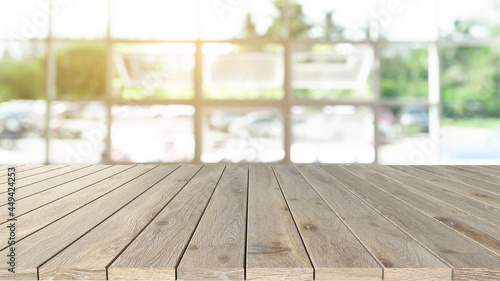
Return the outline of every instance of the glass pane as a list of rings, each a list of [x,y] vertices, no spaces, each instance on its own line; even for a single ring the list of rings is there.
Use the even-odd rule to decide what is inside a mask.
[[[278,38],[283,36],[284,29],[283,26],[283,0],[254,0],[250,1],[230,0],[229,1],[223,0],[208,1],[200,0],[202,21],[201,28],[201,38],[207,40],[222,40],[240,38],[256,39],[257,38]]]
[[[218,99],[255,99],[259,98],[268,99],[279,99],[283,97],[284,70],[283,57],[283,45],[238,45],[226,43],[207,43],[202,45],[203,59],[203,73],[204,93],[206,97]]]
[[[19,49],[12,51],[9,44],[0,44],[0,164],[40,164],[45,162],[46,146],[44,135],[46,128],[45,122],[46,108],[46,102],[40,99],[45,99],[45,67],[44,63],[45,55],[43,45],[25,43],[21,44]]]
[[[217,110],[213,109],[204,116],[207,121],[204,127],[202,161],[207,163],[224,162],[276,162],[284,159],[283,136],[283,122],[278,112],[273,110],[259,110],[237,109]]]
[[[160,39],[189,40],[196,39],[197,35],[197,0],[184,0],[180,1],[168,0],[112,0],[111,21],[111,34],[113,38],[134,39]],[[206,3],[212,1],[202,1]]]
[[[388,40],[403,41],[417,41],[436,40],[438,36],[436,18],[436,7],[437,5],[435,0],[404,1],[392,0],[380,0],[378,12],[374,16],[381,30],[381,37]]]
[[[381,94],[383,98],[390,99],[413,98],[427,99],[428,95],[428,50],[425,46],[400,44],[391,44],[383,47],[381,53]]]
[[[0,2],[0,38],[20,40],[41,39],[46,38],[48,34],[49,20],[49,13],[50,13],[48,1],[30,0],[5,0]],[[58,10],[55,8],[54,12]]]
[[[0,103],[0,164],[44,164],[46,155],[45,126],[46,102],[41,100],[13,100]]]
[[[462,0],[440,0],[439,15],[440,36],[447,39],[457,40],[468,39],[479,39],[500,38],[500,24],[498,20],[500,17],[500,1],[496,0],[478,0],[474,1]]]
[[[442,163],[483,164],[500,163],[500,50],[496,47],[450,47],[442,50],[442,77],[441,81],[443,112],[442,128],[443,142],[441,146]]]
[[[104,102],[97,101],[87,102],[76,102],[54,101],[51,105],[51,115],[50,128],[51,136],[49,162],[53,164],[77,164],[86,163],[90,164],[101,163],[105,157],[105,140],[107,133],[107,110]]]
[[[53,14],[52,31],[54,37],[85,39],[90,39],[105,38],[108,25],[108,1],[98,0],[71,0],[70,3],[64,5],[58,12]],[[53,0],[52,3],[56,6],[58,1]]]
[[[401,164],[406,165],[433,164],[437,164],[439,160],[439,144],[440,140],[439,136],[429,136],[429,110],[428,106],[420,105],[405,105],[400,107],[382,107],[379,113],[378,119],[379,131],[378,135],[380,144],[379,151],[379,162],[382,164]]]
[[[112,144],[111,157],[112,161],[123,162],[188,162],[193,160],[194,156],[194,107],[185,105],[173,105],[165,106],[161,105],[147,106],[134,106],[127,105],[123,106],[113,106],[112,111],[114,118],[111,130],[111,138]]]
[[[292,85],[295,96],[299,98],[324,99],[337,99],[341,98],[360,99],[369,99],[373,98],[371,76],[374,57],[373,48],[371,45],[336,44],[317,44],[313,45],[295,45],[292,59],[293,65],[293,78]]]
[[[293,140],[291,148],[291,161],[297,163],[370,163],[374,161],[373,110],[367,107],[343,106],[327,106],[322,108],[299,106],[294,106],[292,109],[292,128]]]
[[[290,5],[290,28],[292,37],[301,38],[317,38],[335,40],[344,39],[360,41],[369,39],[371,14],[376,10],[376,1],[364,0],[354,0],[349,1],[335,0],[323,1],[325,0],[294,0]]]
[[[189,99],[194,97],[194,73],[195,65],[194,56],[196,48],[194,43],[158,43],[156,44],[124,44],[116,45],[114,51],[115,75],[113,86],[117,96],[127,99],[161,99],[165,98],[178,99]]]
[[[64,44],[58,45],[56,50],[57,70],[57,97],[64,100],[104,99],[106,91],[106,47],[104,44],[96,43],[83,44],[73,43],[71,44]]]

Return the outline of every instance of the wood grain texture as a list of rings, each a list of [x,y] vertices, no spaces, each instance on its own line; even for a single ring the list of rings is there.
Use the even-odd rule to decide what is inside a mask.
[[[176,268],[189,241],[221,177],[225,167],[221,165],[205,165],[184,188],[158,215],[144,230],[118,257],[108,268],[108,280],[175,280]],[[143,273],[139,276],[137,272]]]
[[[392,168],[406,173],[422,180],[430,183],[432,188],[438,186],[446,189],[455,193],[458,193],[473,199],[490,205],[496,207],[500,207],[500,194],[498,194],[481,189],[475,187],[470,185],[454,181],[450,181],[449,179],[410,166],[389,166]],[[441,190],[441,188],[436,189]]]
[[[313,269],[296,227],[275,176],[271,167],[252,165],[249,170],[249,193],[248,206],[246,280],[313,280]]]
[[[18,200],[22,200],[31,196],[53,189],[60,189],[57,187],[71,185],[74,181],[87,176],[92,173],[96,171],[111,167],[107,165],[93,165],[80,169],[76,170],[39,182],[24,187],[17,192]],[[133,167],[131,166],[120,166],[123,167]]]
[[[420,190],[428,188],[426,181],[416,181],[406,174],[399,171],[395,171],[391,168],[374,165],[366,165],[362,166],[354,165],[350,165],[345,168],[363,179],[368,180],[378,187],[442,223],[446,226],[468,237],[494,252],[500,254],[500,233],[497,226],[484,220],[479,217],[472,215],[452,205],[438,199]]]
[[[443,167],[442,165],[442,167],[454,172],[473,178],[498,184],[500,181],[500,177],[495,176],[493,173],[486,173],[485,174],[484,169],[478,167],[472,166],[449,166]]]
[[[463,196],[451,190],[459,190],[463,193],[470,195],[472,193],[463,190],[458,186],[454,189],[447,189],[431,184],[427,184],[419,186],[420,190],[425,192],[430,195],[454,205],[454,206],[486,220],[499,226],[500,228],[500,208],[491,205],[478,200],[473,199],[468,196]],[[480,198],[486,198],[487,195],[483,193],[477,193],[476,196]],[[415,182],[415,178],[408,177],[406,180]],[[402,170],[409,170],[406,168],[399,168]],[[491,202],[495,200],[487,200]],[[473,194],[477,191],[474,191]]]
[[[314,166],[308,165],[301,165],[297,168],[332,208],[355,234],[363,244],[384,267],[384,280],[414,280],[406,278],[412,274],[405,274],[405,269],[410,269],[412,273],[414,268],[419,270],[421,278],[439,278],[447,276],[444,280],[451,279],[451,269],[430,252],[378,213],[374,212],[372,208],[346,189],[336,177],[332,177],[323,171]]]
[[[142,171],[141,176],[133,175],[134,174],[121,176],[122,181],[117,185],[121,185],[120,192],[115,191],[108,194],[44,228],[16,243],[17,255],[22,258],[21,264],[17,267],[15,276],[6,270],[7,264],[0,266],[0,280],[14,280],[37,279],[37,268],[57,253],[62,250],[121,208],[143,192],[149,187],[157,181],[158,173],[154,173],[156,166],[142,165],[136,168]],[[1,256],[7,256],[7,248],[0,252]]]
[[[17,237],[18,241],[78,209],[119,187],[123,183],[125,179],[139,176],[143,171],[139,169],[132,169],[128,166],[116,166],[104,170],[99,173],[92,174],[89,178],[83,178],[74,182],[62,185],[60,189],[49,189],[47,194],[39,194],[35,196],[28,197],[25,201],[20,201],[19,206],[19,210],[28,212],[18,213],[19,227],[17,233]],[[62,192],[75,187],[84,187],[84,189],[61,198],[60,198],[40,207],[41,202],[50,200],[50,196],[54,191]],[[38,209],[28,211],[31,206]],[[120,173],[127,171],[127,177]],[[40,202],[37,201],[40,195]],[[89,183],[92,185],[88,187]]]
[[[467,176],[462,174],[463,173],[458,173],[443,166],[413,166],[422,170],[439,175],[453,181],[461,182],[482,189],[499,194],[500,194],[500,183],[494,183]]]
[[[177,268],[177,280],[244,280],[244,273],[246,218],[248,166],[228,166],[225,171],[195,232]]]
[[[477,167],[479,167],[484,168],[490,170],[500,171],[500,165],[481,165]]]
[[[86,165],[73,165],[69,166],[60,166],[59,168],[50,170],[43,173],[27,177],[24,177],[22,174],[18,175],[18,189],[22,189],[28,186],[33,185],[37,185],[43,183],[43,181],[58,178],[64,177],[69,172],[81,169],[87,167]]]
[[[499,166],[417,166],[337,165],[262,165],[175,165],[171,166],[141,165],[81,165],[69,166],[17,165],[18,170],[16,249],[16,274],[8,273],[6,261],[0,265],[0,280],[72,279],[99,280],[310,280],[471,280],[500,281],[500,194],[495,192],[500,174]],[[0,236],[8,238],[7,215],[0,213]],[[0,208],[8,209],[6,188],[0,191]],[[0,249],[0,255],[5,257],[10,251],[5,243]]]
[[[379,189],[370,183],[365,181],[339,166],[326,166],[321,167],[342,183],[380,213],[389,219],[396,225],[404,231],[411,234],[414,239],[445,261],[454,268],[475,268],[484,270],[485,275],[488,271],[488,268],[499,268],[500,264],[500,257],[483,247],[437,221],[393,196]]]
[[[5,168],[6,172],[1,174],[0,175],[0,184],[3,184],[7,182],[8,175],[7,174],[7,168],[11,167],[15,167],[16,169],[17,177],[22,176],[23,178],[27,178],[32,176],[34,175],[41,174],[48,171],[59,169],[63,167],[67,167],[69,165],[52,165],[48,166],[42,165],[37,165],[21,166],[15,165],[9,166],[11,165],[6,165]]]
[[[186,166],[173,172],[178,166],[160,166],[153,172],[158,172],[158,182],[131,202],[93,229],[83,237],[52,258],[39,269],[39,278],[55,280],[76,279],[106,279],[107,273],[106,268],[119,254],[140,232],[170,201],[202,166]]]
[[[286,200],[308,252],[315,270],[315,280],[359,280],[360,275],[366,280],[382,280],[382,269],[377,262],[344,224],[336,214],[325,202],[294,166],[275,166],[275,171]]]
[[[17,216],[18,216],[34,209],[47,203],[57,199],[59,197],[49,197],[45,195],[49,193],[50,189],[40,193],[35,197],[31,191],[25,189],[21,189],[16,192],[16,202],[23,202],[22,204],[18,204],[16,212]],[[83,177],[87,176],[96,172],[103,171],[111,166],[99,165],[94,166],[90,166],[87,168],[68,173],[68,181],[74,177]],[[3,222],[8,218],[6,213],[0,213],[0,220]],[[0,204],[0,208],[4,208],[8,204]],[[7,194],[0,194],[0,196],[7,198]],[[2,200],[1,202],[7,202],[7,200]],[[63,187],[63,193],[66,188]],[[61,190],[57,190],[57,191],[61,192]],[[69,182],[73,182],[72,180]]]

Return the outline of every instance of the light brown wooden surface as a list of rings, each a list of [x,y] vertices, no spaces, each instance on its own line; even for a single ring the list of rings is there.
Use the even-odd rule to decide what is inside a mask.
[[[399,280],[500,280],[500,168],[496,166],[387,166],[365,165],[170,165],[163,166],[149,165],[75,165],[65,166],[17,165],[16,220],[16,273],[7,272],[8,245],[4,242],[0,254],[5,260],[0,266],[0,280],[73,279],[96,280]],[[0,236],[7,241],[7,184],[0,192],[1,226]],[[0,178],[6,180],[6,164]]]
[[[304,177],[313,185],[318,192],[332,208],[338,213],[345,223],[357,236],[360,240],[379,262],[384,268],[384,280],[411,280],[413,279],[405,279],[412,274],[405,274],[405,268],[411,271],[418,269],[422,278],[444,277],[444,281],[451,279],[451,269],[434,255],[378,213],[373,211],[368,205],[346,189],[339,178],[333,178],[326,173],[312,166],[299,166],[299,170],[303,173]]]
[[[187,183],[185,187],[147,227],[108,268],[108,279],[113,280],[168,280],[175,279],[177,266],[202,215],[220,179],[225,167],[218,165],[204,167]],[[142,269],[141,274],[135,274]]]
[[[380,280],[382,276],[382,268],[342,221],[338,216],[326,203],[294,166],[275,166],[277,176],[291,212],[296,223],[314,267],[316,280],[351,280],[356,272],[363,276],[363,280]]]
[[[249,172],[249,198],[248,208],[246,278],[248,280],[309,280],[313,279],[313,269],[299,234],[272,169],[270,166],[261,166],[251,165]]]
[[[246,215],[248,176],[248,166],[230,166],[227,167],[195,232],[177,269],[177,278],[181,280],[243,280],[245,271],[245,249]]]

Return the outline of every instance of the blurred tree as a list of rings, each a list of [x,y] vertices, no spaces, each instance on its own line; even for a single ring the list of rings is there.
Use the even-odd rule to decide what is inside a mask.
[[[381,93],[383,98],[421,97],[426,98],[428,95],[428,56],[426,48],[412,48],[408,46],[401,46],[395,45],[386,47],[383,51],[381,57]]]
[[[249,13],[248,12],[245,19],[245,23],[243,29],[243,38],[250,39],[254,39],[259,37],[259,36],[256,30],[256,27],[252,19],[252,15]]]
[[[17,58],[11,55],[9,51],[5,50],[2,56],[0,56],[0,102],[7,101],[13,99],[45,99],[45,78],[44,74],[45,64],[45,58],[40,55],[27,55]]]
[[[500,53],[497,48],[488,46],[478,47],[453,47],[442,49],[442,81],[441,83],[443,106],[445,116],[453,118],[480,117],[500,117]]]
[[[324,39],[329,40],[327,39],[333,40],[337,40],[341,38],[343,31],[344,33],[344,28],[337,26],[334,22],[334,11],[330,11],[325,14],[324,25]]]
[[[62,47],[58,49],[56,54],[57,62],[57,93],[59,98],[66,99],[85,99],[104,98],[106,90],[106,47],[103,45],[77,45],[75,44]]]

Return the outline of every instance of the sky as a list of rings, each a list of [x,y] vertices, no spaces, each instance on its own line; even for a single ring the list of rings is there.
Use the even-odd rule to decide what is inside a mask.
[[[53,13],[53,34],[57,37],[83,39],[105,38],[107,28],[108,15],[111,14],[111,30],[113,37],[129,39],[148,39],[193,40],[197,38],[199,29],[203,40],[223,40],[240,36],[246,14],[251,13],[258,32],[262,34],[272,23],[272,19],[279,15],[270,0],[188,0],[177,1],[171,0],[111,0],[111,13],[106,0],[52,0],[66,3],[56,4]],[[498,19],[499,11],[490,8],[494,2],[500,3],[499,0],[441,0],[437,5],[435,0],[380,0],[378,6],[371,0],[294,0],[302,5],[307,20],[312,23],[323,24],[325,13],[334,10],[334,20],[353,34],[358,30],[363,30],[369,20],[377,19],[381,25],[386,37],[393,40],[434,40],[437,35],[436,20],[443,30],[451,30],[454,19],[474,18],[494,22]],[[49,28],[46,4],[47,0],[0,0],[0,38],[9,39],[13,33],[18,38],[30,39],[46,37]],[[321,31],[312,29],[311,36],[321,36]],[[399,7],[396,12],[389,8],[391,4]],[[202,4],[198,10],[197,5],[198,1]]]

